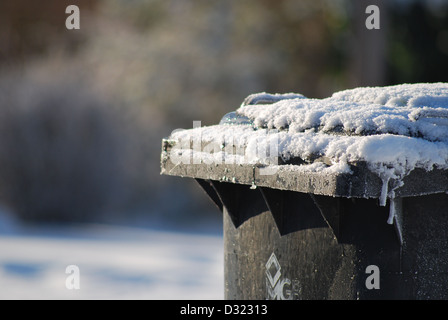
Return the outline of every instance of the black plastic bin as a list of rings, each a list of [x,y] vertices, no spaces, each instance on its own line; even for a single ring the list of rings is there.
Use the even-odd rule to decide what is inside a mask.
[[[434,165],[432,169],[416,167],[398,178],[386,179],[373,170],[368,161],[347,161],[351,172],[296,170],[301,166],[326,161],[324,157],[308,160],[296,157],[285,158],[279,149],[277,155],[270,151],[267,162],[232,162],[218,158],[228,152],[234,155],[244,155],[248,146],[226,143],[226,139],[216,140],[204,131],[212,132],[213,127],[203,128],[198,140],[190,139],[181,146],[180,141],[191,134],[197,136],[201,128],[190,129],[163,140],[161,165],[163,174],[194,178],[223,213],[225,256],[225,299],[278,299],[285,300],[308,299],[448,299],[448,171],[442,166]],[[284,98],[301,105],[300,97],[271,95],[256,95],[246,101],[247,105],[261,103],[265,106],[279,104]],[[221,135],[236,126],[252,126],[253,131],[258,129],[251,119],[239,114],[232,114],[224,119],[233,123],[216,125]],[[433,117],[439,129],[444,124],[437,121],[445,117],[441,113]],[[376,134],[399,135],[393,132],[377,132]],[[223,161],[211,161],[210,154]],[[328,135],[345,134],[338,132],[324,132]],[[283,131],[276,131],[266,133],[266,137]],[[443,141],[427,141],[440,144],[443,152]],[[388,92],[392,89],[376,88]],[[421,135],[409,138],[422,139]]]

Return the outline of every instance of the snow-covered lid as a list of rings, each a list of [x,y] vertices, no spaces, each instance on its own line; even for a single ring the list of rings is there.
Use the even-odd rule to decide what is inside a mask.
[[[338,132],[348,135],[367,135],[388,133],[421,138],[431,141],[446,141],[448,137],[448,83],[436,83],[434,84],[407,84],[385,87],[375,87],[359,88],[338,92],[325,99],[308,99],[299,94],[272,95],[261,93],[250,95],[236,113],[251,119],[256,127],[276,129],[282,130],[286,129],[291,133],[304,132],[308,130],[326,132]],[[265,104],[260,106],[260,101]]]
[[[219,125],[174,132],[168,139],[178,145],[177,154],[187,155],[194,163],[215,164],[219,163],[257,166],[264,165],[270,168],[273,175],[315,174],[324,175],[352,175],[361,164],[382,180],[381,200],[384,205],[386,197],[394,197],[394,190],[403,186],[404,178],[416,169],[431,172],[448,169],[448,83],[422,83],[380,87],[364,87],[338,92],[325,99],[312,99],[296,93],[280,94],[257,93],[248,96],[237,110],[224,116]]]

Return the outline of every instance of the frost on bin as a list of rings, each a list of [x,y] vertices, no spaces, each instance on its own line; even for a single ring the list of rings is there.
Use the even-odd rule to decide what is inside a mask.
[[[223,181],[324,195],[367,198],[378,198],[383,207],[390,198],[446,192],[448,188],[447,175],[441,173],[448,168],[448,83],[426,83],[381,87],[369,87],[352,89],[334,93],[331,97],[320,99],[307,98],[300,94],[275,94],[259,93],[248,96],[237,110],[224,116],[219,125],[177,131],[164,141],[162,156],[162,173]]]

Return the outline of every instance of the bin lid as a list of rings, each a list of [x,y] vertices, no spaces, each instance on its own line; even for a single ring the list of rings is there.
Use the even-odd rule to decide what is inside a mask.
[[[325,99],[312,99],[296,93],[278,94],[258,93],[248,96],[237,110],[226,114],[219,124],[175,131],[163,141],[162,156],[162,174],[223,181],[324,195],[371,198],[378,198],[383,206],[387,198],[423,195],[448,191],[448,87],[448,83],[420,83],[380,87],[363,87],[337,92]]]

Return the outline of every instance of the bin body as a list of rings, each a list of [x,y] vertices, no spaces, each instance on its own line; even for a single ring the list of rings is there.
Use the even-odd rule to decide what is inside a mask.
[[[166,174],[194,178],[222,212],[224,221],[225,283],[225,298],[241,300],[260,299],[349,299],[448,299],[448,273],[448,173],[444,170],[423,171],[417,169],[403,179],[402,186],[394,190],[396,197],[382,206],[380,200],[384,184],[381,179],[366,170],[364,165],[357,165],[358,171],[352,175],[326,175],[280,170],[274,175],[263,176],[259,174],[258,167],[239,165],[174,164],[169,161],[171,141],[163,144],[162,168]],[[389,223],[392,202],[397,213],[393,223]],[[391,180],[390,187],[397,184]]]
[[[252,205],[258,208],[258,212],[251,212],[251,217],[236,227],[228,210],[224,206],[225,284],[225,299],[325,300],[330,299],[448,299],[448,293],[446,289],[448,264],[448,219],[447,215],[448,195],[440,194],[402,199],[405,218],[402,231],[406,241],[402,243],[395,227],[386,223],[389,208],[378,206],[375,199],[339,199],[323,196],[314,198],[315,202],[333,206],[339,217],[339,231],[329,227],[317,207],[313,208],[310,194],[292,193],[283,214],[302,218],[288,220],[283,232],[268,208],[264,207],[262,195],[258,197],[260,203],[254,205],[254,196],[250,196]],[[296,204],[302,202],[310,204],[307,208]],[[247,188],[248,192],[261,192]]]

